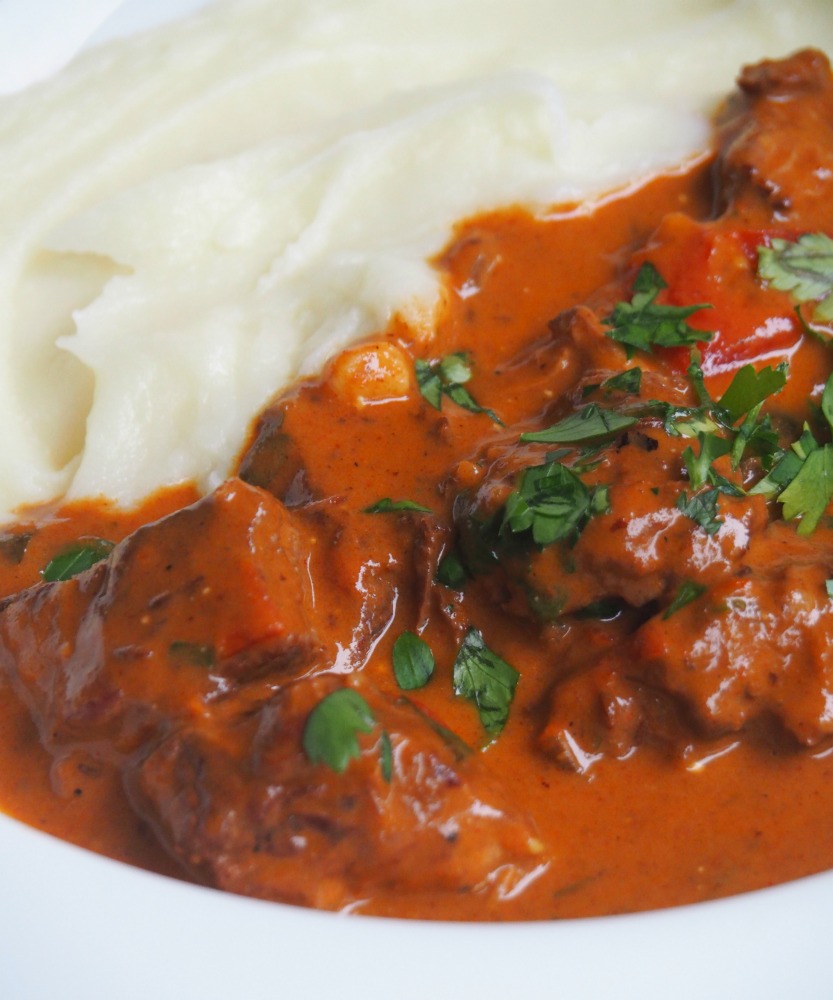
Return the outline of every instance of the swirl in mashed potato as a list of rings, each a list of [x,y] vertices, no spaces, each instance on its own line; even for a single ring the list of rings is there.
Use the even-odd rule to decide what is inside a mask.
[[[0,457],[0,511],[5,516],[22,505],[102,495],[128,506],[161,486],[191,479],[207,490],[225,477],[259,408],[294,376],[317,368],[339,348],[386,326],[396,313],[428,339],[441,288],[428,260],[445,244],[456,221],[488,209],[520,204],[540,213],[554,205],[584,201],[701,155],[708,141],[708,115],[744,60],[780,55],[807,43],[833,51],[829,1],[709,0],[569,3],[564,0],[395,0],[236,0],[211,7],[191,19],[90,51],[53,79],[0,101],[0,220],[0,419],[6,438]]]

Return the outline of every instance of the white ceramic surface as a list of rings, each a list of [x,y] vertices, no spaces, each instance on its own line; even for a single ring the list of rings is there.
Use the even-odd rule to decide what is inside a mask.
[[[469,926],[353,918],[311,912],[234,897],[146,874],[66,845],[0,816],[0,993],[2,1000],[253,1000],[331,997],[335,1000],[458,1000],[494,998],[638,998],[642,1000],[696,1000],[833,996],[833,970],[828,959],[833,912],[833,873],[717,903],[628,917],[518,925]],[[100,39],[140,28],[196,7],[201,0],[130,0],[102,27],[102,20],[118,0],[0,0],[0,89],[9,89],[58,67],[94,31]]]

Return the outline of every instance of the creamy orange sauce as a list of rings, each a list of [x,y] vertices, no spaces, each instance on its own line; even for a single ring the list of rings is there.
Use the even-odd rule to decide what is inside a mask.
[[[463,895],[411,896],[405,910],[394,894],[357,906],[358,911],[468,919],[534,919],[625,912],[697,901],[759,888],[833,866],[833,846],[824,832],[833,821],[833,757],[826,745],[809,752],[767,733],[700,741],[677,756],[644,746],[624,760],[602,759],[585,774],[566,771],[534,748],[547,695],[572,647],[615,642],[619,626],[577,621],[538,628],[491,604],[480,580],[449,599],[448,618],[481,622],[490,645],[522,675],[508,725],[489,747],[471,704],[451,695],[450,672],[455,650],[454,634],[443,617],[431,617],[423,634],[435,653],[438,668],[430,684],[413,694],[415,703],[482,753],[493,773],[503,776],[511,802],[534,820],[544,846],[539,870],[514,897],[484,905]],[[473,363],[472,393],[509,424],[535,416],[542,394],[557,392],[557,378],[548,370],[546,385],[533,385],[510,364],[520,349],[540,338],[552,318],[620,276],[622,265],[671,211],[701,218],[710,208],[707,164],[687,174],[659,179],[641,190],[612,198],[592,211],[566,211],[540,221],[518,211],[482,217],[463,225],[437,264],[446,277],[446,300],[431,355],[467,351]],[[298,386],[276,404],[306,490],[359,512],[383,496],[412,498],[449,519],[455,492],[447,486],[450,469],[459,483],[479,480],[470,456],[500,430],[484,415],[473,415],[447,404],[441,414],[427,408],[410,379],[396,398],[371,399],[360,406],[341,390],[345,361],[336,359],[321,378]],[[0,680],[0,803],[5,811],[39,828],[118,859],[170,874],[181,873],[126,802],[116,770],[81,754],[54,761],[45,753],[25,707]],[[193,500],[188,491],[174,491],[129,516],[83,506],[33,518],[32,537],[20,562],[0,559],[0,594],[9,594],[37,581],[39,571],[65,542],[88,534],[116,541],[141,524]],[[417,587],[399,590],[394,622],[378,642],[364,669],[383,692],[397,696],[390,665],[393,639],[420,618],[421,593]],[[319,607],[331,602],[333,628],[340,614],[337,588],[357,570],[324,536],[309,557]],[[829,363],[820,344],[803,339],[791,347],[791,405],[803,404]],[[376,551],[403,565],[409,558],[410,544],[398,519],[379,517],[365,527]],[[385,337],[411,357],[419,354],[407,329],[395,324]]]

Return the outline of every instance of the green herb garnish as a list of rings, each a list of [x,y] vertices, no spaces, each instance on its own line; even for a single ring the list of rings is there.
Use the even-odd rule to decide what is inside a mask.
[[[212,668],[216,662],[216,652],[214,646],[209,644],[201,644],[184,641],[174,641],[169,646],[169,652],[174,658],[202,668]]]
[[[815,528],[833,496],[833,444],[828,444],[814,450],[807,456],[797,474],[777,498],[783,506],[783,515],[786,520],[801,519],[797,529],[799,535],[809,535]]]
[[[676,594],[663,615],[663,619],[666,620],[686,605],[693,602],[705,592],[707,588],[703,585],[691,580],[685,580],[681,584],[676,593]]]
[[[529,532],[537,545],[544,546],[578,535],[591,514],[605,512],[609,502],[606,489],[600,486],[591,491],[575,473],[561,463],[555,461],[526,469],[522,472],[517,489],[512,492],[506,500],[501,528],[502,533],[518,534]]]
[[[415,371],[418,388],[424,399],[436,410],[441,410],[443,396],[447,397],[460,407],[472,413],[482,413],[503,427],[501,419],[490,409],[480,406],[465,386],[472,376],[472,368],[467,356],[463,351],[448,355],[437,362],[430,363],[418,358],[415,364]]]
[[[717,517],[718,509],[718,496],[719,492],[717,488],[712,488],[699,493],[695,493],[690,498],[684,490],[676,500],[676,506],[683,514],[697,523],[708,535],[717,534],[723,522]]]
[[[91,537],[71,544],[62,550],[50,560],[41,572],[42,579],[50,582],[65,581],[81,573],[107,557],[113,551],[114,543],[104,539]]]
[[[574,444],[611,439],[637,423],[637,417],[620,413],[615,410],[603,408],[592,402],[543,431],[525,433],[519,438],[522,443]]]
[[[606,392],[617,391],[631,395],[638,395],[641,388],[642,374],[642,369],[638,367],[633,367],[607,379],[601,384],[601,388]]]
[[[453,590],[462,591],[467,579],[467,572],[458,554],[452,550],[443,557],[438,565],[435,578],[437,582]]]
[[[385,497],[364,509],[363,512],[372,514],[406,512],[433,513],[431,509],[408,499],[396,500]]]
[[[383,730],[380,739],[380,767],[383,780],[390,785],[393,775],[393,756],[391,739],[387,730]]]
[[[778,290],[789,292],[799,303],[816,302],[814,317],[826,321],[833,321],[833,239],[822,233],[806,233],[794,241],[777,238],[771,239],[771,246],[758,246],[758,274]]]
[[[307,719],[302,738],[302,745],[307,757],[312,764],[323,763],[337,773],[344,773],[351,759],[360,756],[357,733],[371,733],[376,724],[372,711],[363,697],[352,688],[343,688],[326,695],[314,708]]]
[[[712,307],[706,303],[682,307],[656,304],[658,294],[668,286],[652,263],[646,262],[641,267],[635,278],[631,302],[618,302],[611,315],[602,321],[609,327],[608,336],[625,345],[629,358],[635,349],[649,352],[655,347],[670,347],[691,346],[711,339],[713,332],[693,329],[686,321],[694,313]]]
[[[781,363],[774,369],[768,366],[757,372],[751,364],[745,365],[737,371],[726,391],[720,399],[717,406],[729,423],[734,424],[743,416],[753,410],[771,396],[777,394],[786,385],[788,369],[787,363]]]
[[[392,655],[393,670],[397,683],[402,690],[414,690],[424,687],[432,676],[435,665],[434,655],[427,643],[414,633],[407,631],[401,634],[394,643]]]
[[[711,465],[715,460],[729,452],[731,448],[731,441],[712,433],[699,433],[698,440],[700,445],[698,454],[690,447],[685,449],[682,456],[687,468],[690,483],[693,489],[698,490],[716,475]]]
[[[477,708],[481,722],[486,732],[493,736],[498,735],[505,726],[519,676],[514,668],[486,646],[481,632],[475,628],[470,628],[466,635],[454,661],[452,679],[455,694],[473,701]]]

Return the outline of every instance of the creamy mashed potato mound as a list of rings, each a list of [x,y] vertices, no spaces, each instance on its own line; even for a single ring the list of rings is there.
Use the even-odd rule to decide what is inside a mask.
[[[206,490],[225,477],[258,410],[296,375],[316,370],[333,352],[403,316],[427,341],[439,296],[438,277],[426,261],[442,248],[456,222],[483,210],[519,204],[539,212],[632,183],[701,155],[708,141],[708,116],[743,62],[812,44],[833,51],[831,0],[640,0],[622,5],[603,0],[269,0],[233,0],[209,8],[187,20],[89,51],[54,78],[0,101],[0,417],[6,442],[0,454],[0,511],[5,517],[22,505],[102,495],[129,506],[160,486],[193,479]]]

